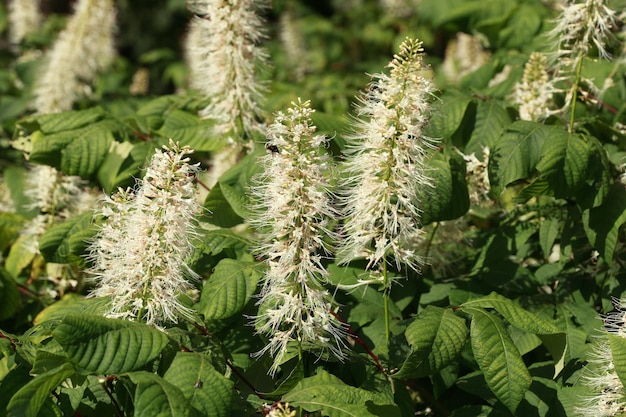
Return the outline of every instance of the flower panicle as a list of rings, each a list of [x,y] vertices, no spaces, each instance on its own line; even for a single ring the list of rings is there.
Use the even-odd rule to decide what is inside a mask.
[[[191,288],[189,280],[199,278],[187,264],[192,252],[197,234],[196,215],[202,210],[195,198],[195,177],[199,171],[199,165],[190,163],[191,150],[170,141],[169,145],[155,151],[143,178],[138,183],[135,189],[118,190],[117,194],[106,198],[105,203],[99,214],[107,218],[91,245],[90,256],[93,262],[92,273],[97,285],[91,296],[107,296],[112,298],[106,316],[142,320],[157,327],[165,322],[177,322],[180,317],[191,318],[192,312],[179,301],[179,297]]]
[[[595,46],[599,56],[607,60],[611,57],[607,48],[614,39],[613,32],[617,26],[617,17],[616,12],[608,7],[603,0],[586,0],[579,3],[573,1],[563,6],[563,10],[555,21],[557,25],[547,34],[554,43],[556,51],[552,56],[553,63],[565,58],[575,61],[588,55],[591,48]]]
[[[612,347],[607,337],[607,333],[622,338],[626,337],[626,312],[624,308],[626,300],[613,299],[615,311],[603,316],[605,334],[599,335],[589,354],[588,363],[582,374],[581,380],[586,389],[586,394],[582,396],[575,410],[580,417],[611,417],[622,416],[626,411],[626,402],[624,398],[625,390],[615,368]]]
[[[35,108],[39,114],[62,112],[70,110],[75,100],[90,93],[90,84],[95,78],[98,72],[110,65],[113,61],[116,54],[114,44],[114,36],[116,28],[116,20],[115,6],[113,0],[78,0],[76,4],[74,13],[68,21],[67,26],[59,35],[48,55],[48,61],[45,71],[39,79],[35,89]]]
[[[553,113],[550,109],[553,99],[554,93],[558,91],[554,84],[556,80],[548,73],[548,61],[546,55],[538,52],[532,52],[525,66],[522,80],[516,84],[514,92],[514,102],[519,105],[519,112],[521,120],[536,121],[543,120]]]
[[[324,150],[328,140],[324,135],[316,135],[311,116],[314,110],[310,106],[310,102],[298,99],[287,112],[278,112],[272,125],[268,127],[267,153],[261,160],[265,172],[258,176],[251,195],[258,202],[252,207],[254,214],[251,224],[259,231],[258,257],[264,259],[267,266],[259,301],[259,313],[254,319],[257,331],[269,338],[268,345],[257,354],[271,353],[275,360],[270,370],[272,374],[278,369],[289,347],[294,343],[305,349],[319,349],[323,352],[327,350],[342,360],[346,331],[331,312],[334,302],[331,296],[323,286],[327,282],[328,272],[323,263],[328,247],[326,241],[333,238],[331,219],[338,215],[330,202],[332,198],[328,177],[331,168],[329,159]]]
[[[243,138],[249,139],[253,132],[264,132],[264,126],[261,122],[262,111],[260,105],[266,86],[256,78],[255,68],[260,65],[264,65],[267,60],[267,53],[257,45],[265,38],[264,23],[259,13],[268,6],[264,0],[240,0],[234,1],[204,0],[194,2],[194,11],[196,15],[191,21],[186,44],[187,58],[191,73],[191,86],[205,95],[210,101],[208,106],[200,112],[201,116],[215,120],[214,132],[219,135],[229,135],[233,142],[243,142]]]
[[[337,255],[339,262],[345,264],[356,258],[365,257],[368,261],[368,267],[385,262],[392,256],[399,269],[403,263],[412,269],[419,269],[422,260],[414,249],[421,238],[419,199],[418,190],[432,186],[425,164],[426,155],[437,141],[425,134],[424,129],[430,118],[430,103],[436,89],[428,76],[428,69],[423,62],[423,51],[421,42],[407,37],[389,65],[391,74],[374,74],[369,87],[359,99],[353,134],[349,137],[346,152],[345,175],[340,186],[340,196],[344,220],[343,235]]]

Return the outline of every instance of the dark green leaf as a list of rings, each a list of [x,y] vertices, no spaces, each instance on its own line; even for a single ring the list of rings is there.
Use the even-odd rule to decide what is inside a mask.
[[[220,261],[203,289],[200,302],[195,307],[197,311],[204,315],[207,320],[215,320],[227,318],[241,311],[251,298],[255,291],[260,275],[255,269],[258,264],[253,262],[243,262],[227,258]]]
[[[51,391],[53,390],[65,380],[76,372],[71,365],[67,363],[59,367],[44,373],[38,375],[16,393],[11,399],[7,408],[7,417],[37,417],[41,408],[50,395]]]
[[[89,372],[101,374],[117,374],[141,368],[156,358],[167,344],[169,339],[164,333],[160,331],[143,324],[121,320],[108,319],[101,317],[82,314],[67,314],[53,333],[54,337],[64,349],[67,355],[76,366]]]
[[[65,263],[71,263],[81,265],[85,262],[83,256],[89,240],[94,236],[97,231],[96,227],[92,221],[93,213],[87,212],[50,227],[39,240],[39,248],[41,253],[48,262]]]
[[[519,353],[505,329],[500,319],[483,309],[471,307],[462,307],[463,311],[472,316],[470,331],[470,337],[473,354],[480,368],[483,372],[487,385],[495,395],[513,414],[533,381]]]
[[[405,337],[411,348],[411,352],[395,377],[422,377],[431,375],[445,367],[453,361],[461,351],[465,343],[467,334],[467,327],[464,320],[459,317],[451,310],[432,306],[428,306],[425,310],[421,312],[405,331]]]
[[[209,416],[223,417],[230,416],[231,403],[234,391],[233,383],[213,368],[210,358],[202,354],[179,352],[163,377],[164,380],[177,387],[194,408],[200,411],[202,415]]]
[[[192,408],[188,400],[180,389],[155,374],[143,371],[128,373],[127,377],[136,385],[133,402],[134,404],[134,417],[187,417],[192,415]]]
[[[393,398],[376,391],[369,391],[347,385],[336,377],[320,369],[317,375],[304,379],[283,397],[283,401],[289,402],[292,406],[299,406],[310,412],[319,411],[325,416],[334,417],[375,417],[379,416],[394,417],[400,417],[400,409],[393,403]]]

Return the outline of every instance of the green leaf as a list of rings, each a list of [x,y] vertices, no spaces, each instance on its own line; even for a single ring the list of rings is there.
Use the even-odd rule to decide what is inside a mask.
[[[246,262],[225,258],[218,263],[213,273],[203,288],[200,302],[195,307],[197,311],[204,315],[207,320],[215,320],[227,318],[241,311],[251,298],[255,292],[260,275],[255,269],[259,264],[252,262]]]
[[[0,321],[6,320],[12,317],[20,305],[20,297],[16,282],[12,276],[4,268],[0,267]]]
[[[126,375],[136,386],[133,400],[135,417],[187,417],[192,415],[192,408],[181,390],[166,380],[155,374],[144,371],[137,371]]]
[[[101,108],[97,107],[93,107],[85,110],[70,111],[58,113],[39,115],[28,118],[18,124],[33,130],[41,130],[45,135],[78,129],[95,123],[104,118],[105,114]]]
[[[44,403],[48,398],[53,390],[75,372],[71,364],[67,363],[66,364],[37,376],[18,391],[11,399],[7,408],[7,417],[36,417]]]
[[[210,134],[210,128],[214,122],[202,119],[195,114],[176,109],[170,112],[166,117],[162,126],[158,132],[161,136],[172,139],[178,142],[182,145],[187,146],[198,151],[215,151],[224,147],[226,141]]]
[[[475,125],[470,138],[464,150],[465,155],[473,153],[479,154],[483,153],[482,147],[491,148],[498,140],[504,130],[512,122],[506,110],[501,104],[494,100],[487,101],[479,101],[477,107]]]
[[[503,27],[499,34],[499,41],[500,45],[513,49],[520,49],[529,43],[541,29],[543,17],[538,11],[542,9],[530,4],[519,4],[507,22],[506,26]]]
[[[240,217],[244,219],[249,218],[250,214],[248,208],[248,199],[244,191],[240,189],[234,187],[224,182],[220,181],[220,186],[222,193],[224,197],[228,202],[230,206],[236,214]]]
[[[214,229],[206,232],[203,240],[204,248],[204,252],[209,254],[216,255],[220,253],[226,249],[230,249],[236,251],[244,251],[253,243],[241,235],[234,232],[228,229]]]
[[[206,221],[219,227],[226,228],[241,224],[243,220],[233,209],[223,192],[219,181],[210,191],[204,203],[204,208],[210,213],[205,218]]]
[[[428,305],[405,330],[405,338],[411,347],[411,352],[398,372],[393,377],[422,377],[431,375],[445,367],[453,361],[461,351],[465,343],[467,335],[467,327],[464,320],[456,315],[452,310]]]
[[[497,311],[512,325],[529,333],[538,335],[555,360],[555,374],[558,374],[564,367],[565,356],[567,349],[567,340],[566,335],[559,327],[524,309],[513,301],[494,292],[483,298],[472,300],[462,304],[462,308],[469,307],[492,308]]]
[[[5,262],[6,271],[14,277],[18,277],[21,271],[32,262],[36,256],[36,252],[37,238],[33,235],[21,235],[11,247]]]
[[[23,227],[24,219],[22,216],[12,213],[3,212],[5,213],[0,213],[0,252],[3,252],[17,240]]]
[[[141,368],[158,357],[162,350],[168,343],[168,337],[162,332],[143,324],[121,320],[107,319],[102,317],[82,314],[67,314],[54,332],[53,335],[76,366],[89,372],[101,374],[117,374]]]
[[[97,176],[105,191],[110,194],[120,185],[130,185],[134,184],[133,176],[138,176],[139,171],[153,151],[154,147],[152,143],[146,143],[130,144],[129,142],[119,143],[115,142],[112,146],[97,172]]]
[[[564,332],[553,324],[526,310],[511,300],[492,291],[489,295],[482,298],[471,300],[461,305],[462,308],[468,307],[493,308],[499,313],[512,325],[527,332],[535,334],[559,334]]]
[[[548,217],[540,224],[539,235],[539,242],[545,259],[548,259],[552,251],[555,242],[560,233],[562,226],[563,220],[552,217]]]
[[[434,222],[455,219],[465,214],[469,208],[469,198],[466,180],[466,165],[462,156],[455,151],[449,152],[437,152],[428,160],[429,174],[433,187],[422,187],[419,191],[420,206],[422,210],[422,223],[426,225]]]
[[[609,333],[607,334],[611,350],[611,355],[616,372],[619,378],[622,383],[622,385],[626,386],[626,339],[619,335]]]
[[[622,185],[615,185],[611,190],[604,202],[601,206],[585,210],[583,213],[583,224],[588,240],[606,261],[611,263],[619,237],[619,230],[626,221],[626,191]]]
[[[164,375],[163,379],[180,389],[183,394],[193,407],[206,416],[230,416],[231,403],[234,391],[234,384],[212,367],[210,357],[197,353],[178,352],[172,363]]]
[[[462,311],[472,316],[470,328],[470,337],[473,354],[485,378],[487,385],[495,395],[513,414],[529,388],[532,381],[530,374],[514,344],[506,331],[502,322],[494,315],[480,308],[468,307],[461,307]]]
[[[66,175],[75,175],[87,178],[95,174],[105,160],[114,141],[113,130],[116,126],[111,123],[100,123],[88,132],[72,141],[62,152],[61,169]]]
[[[439,102],[434,103],[439,109],[439,114],[445,114],[445,117],[433,117],[430,123],[427,127],[427,134],[433,137],[451,138],[455,134],[462,124],[468,108],[473,101],[471,96],[457,92],[445,93]]]
[[[62,263],[70,263],[79,265],[83,265],[85,261],[83,257],[86,248],[90,239],[96,234],[97,230],[96,226],[92,222],[93,212],[86,212],[82,214],[55,225],[48,229],[40,239],[39,244],[40,251],[45,260],[49,262]]]
[[[510,125],[507,130],[497,141],[490,153],[488,170],[490,183],[495,194],[499,195],[507,185],[519,180],[529,178],[534,174],[537,164],[542,156],[542,148],[548,137],[552,141],[552,136],[560,134],[561,130],[538,123],[523,121],[517,121]]]
[[[378,391],[374,392],[346,385],[343,381],[321,369],[317,375],[303,379],[288,393],[283,397],[283,401],[288,402],[293,406],[299,406],[309,412],[320,411],[324,416],[333,417],[374,417],[378,416],[395,417],[400,417],[400,408],[393,403],[393,398]]]

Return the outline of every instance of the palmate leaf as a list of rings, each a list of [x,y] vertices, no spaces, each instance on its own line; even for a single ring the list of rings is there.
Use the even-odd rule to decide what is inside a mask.
[[[137,371],[125,374],[123,378],[127,378],[135,384],[133,400],[135,417],[185,417],[192,416],[193,409],[189,401],[180,389],[157,375],[146,371]]]
[[[462,311],[472,316],[470,328],[470,337],[473,354],[482,372],[489,388],[494,394],[513,414],[529,388],[532,381],[530,374],[524,363],[520,354],[507,332],[501,320],[497,317],[481,308],[469,307],[461,307]]]
[[[464,320],[456,315],[452,310],[431,306],[427,306],[406,329],[405,336],[411,348],[411,352],[398,372],[393,377],[422,377],[430,375],[442,369],[455,359],[462,349],[465,343],[467,335],[467,327]]]
[[[168,343],[169,339],[164,333],[141,323],[110,319],[97,316],[82,314],[68,314],[54,331],[53,335],[75,366],[86,371],[99,374],[117,374],[141,368],[156,358]]]
[[[66,363],[59,367],[38,375],[13,395],[7,407],[7,417],[37,417],[41,408],[50,395],[51,391],[76,372],[70,363]]]
[[[203,354],[179,352],[164,375],[163,379],[180,389],[183,394],[193,407],[206,416],[224,417],[230,415],[230,411],[234,385],[231,381],[215,370],[211,364],[211,359]]]
[[[220,261],[203,289],[200,302],[195,307],[197,311],[204,315],[207,320],[215,320],[227,318],[241,311],[251,298],[256,289],[260,274],[255,268],[258,264],[253,262],[245,262],[227,258]]]
[[[347,385],[338,378],[320,369],[317,375],[303,379],[288,393],[283,397],[283,401],[289,402],[292,406],[299,406],[309,412],[320,411],[324,416],[335,417],[374,417],[379,416],[400,417],[400,408],[393,403],[393,397],[380,392],[373,392]]]

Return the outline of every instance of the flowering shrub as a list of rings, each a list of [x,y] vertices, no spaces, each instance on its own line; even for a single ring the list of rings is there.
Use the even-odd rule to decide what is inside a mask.
[[[108,0],[76,0],[66,7],[56,2],[8,0],[0,10],[0,146],[0,416],[361,416],[620,416],[626,412],[626,286],[624,282],[626,203],[626,77],[625,0],[481,0],[342,1],[181,0],[145,3]]]

